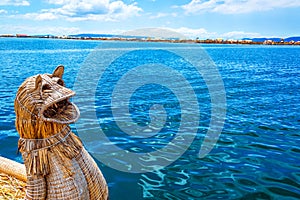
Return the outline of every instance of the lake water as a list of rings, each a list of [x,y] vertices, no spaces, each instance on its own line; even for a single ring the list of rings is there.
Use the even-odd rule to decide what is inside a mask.
[[[194,89],[199,106],[200,119],[197,123],[195,138],[181,156],[174,162],[163,168],[143,173],[127,173],[98,159],[98,163],[108,183],[110,191],[110,199],[300,199],[300,46],[201,45],[214,62],[224,84],[226,95],[226,116],[222,133],[212,151],[203,158],[199,158],[198,154],[211,120],[212,106],[211,101],[212,95],[204,79],[182,57],[166,51],[166,47],[184,52],[184,49],[200,49],[200,44],[177,44],[130,42],[113,42],[12,38],[0,38],[0,155],[22,162],[21,156],[16,154],[18,137],[14,124],[15,117],[13,103],[18,86],[28,77],[40,73],[51,73],[59,63],[65,66],[64,80],[67,86],[76,90],[79,95],[86,88],[76,87],[77,75],[81,77],[82,83],[96,83],[95,98],[87,97],[86,105],[90,103],[95,109],[98,122],[111,142],[122,149],[138,154],[151,152],[164,147],[175,138],[184,115],[180,110],[182,106],[177,99],[182,95],[174,94],[172,89],[156,84],[146,84],[137,89],[130,99],[129,113],[135,123],[144,126],[151,122],[148,109],[155,104],[163,104],[167,117],[162,129],[157,134],[147,138],[141,138],[124,134],[118,125],[129,123],[121,117],[115,120],[109,104],[114,97],[112,93],[117,82],[127,72],[135,67],[159,63],[173,68],[183,74]],[[93,62],[92,56],[95,49],[102,54],[101,61],[109,64],[99,81],[94,79],[93,74],[103,68],[85,67]],[[75,132],[85,131],[92,133],[97,130],[91,129],[89,119],[84,117],[90,107],[78,105],[83,117],[83,122],[72,126]],[[98,142],[91,145],[87,141],[87,149],[91,152],[97,151],[97,146],[110,147],[105,143]],[[125,50],[126,52],[110,62],[113,52]],[[114,160],[114,154],[99,154],[106,159]],[[195,129],[194,125],[188,123],[184,125],[188,132]],[[156,77],[170,73],[162,70]],[[81,76],[83,67],[86,71],[86,76]],[[178,81],[174,80],[172,87],[176,87]],[[130,166],[127,162],[123,162],[124,166]],[[149,134],[148,128],[143,134]],[[182,151],[180,141],[178,147]],[[182,140],[182,146],[187,141]],[[109,45],[108,49],[102,48]]]

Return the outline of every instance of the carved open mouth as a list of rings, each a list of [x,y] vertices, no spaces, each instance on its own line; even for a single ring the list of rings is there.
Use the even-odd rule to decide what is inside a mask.
[[[61,123],[63,124],[67,124],[75,122],[79,117],[79,111],[76,105],[70,102],[70,98],[74,95],[68,95],[70,96],[63,97],[45,105],[41,112],[43,120],[51,122]]]

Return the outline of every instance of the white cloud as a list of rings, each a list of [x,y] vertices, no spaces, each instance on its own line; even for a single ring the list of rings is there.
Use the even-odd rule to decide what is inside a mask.
[[[46,34],[61,35],[66,35],[80,33],[80,29],[75,27],[63,27],[45,26],[41,26],[37,27],[31,26],[23,26],[19,25],[14,26],[8,25],[0,25],[0,32],[1,34],[14,33],[22,33],[32,35]]]
[[[138,7],[136,3],[129,4],[125,4],[124,2],[119,0],[115,1],[105,0],[96,0],[92,1],[88,0],[48,0],[48,3],[58,5],[61,7],[49,9],[44,9],[36,13],[28,13],[22,16],[23,17],[31,19],[40,20],[67,19],[65,20],[72,21],[96,20],[103,21],[120,21],[126,18],[133,16],[138,16],[142,9]]]
[[[170,38],[191,39],[196,39],[197,37],[203,39],[212,38],[216,38],[218,34],[215,32],[210,32],[203,28],[195,29],[184,27],[176,28],[160,27],[158,28],[145,28],[127,31],[121,34],[124,34],[122,35],[141,36],[145,36],[161,38]]]
[[[148,18],[153,19],[157,19],[165,17],[177,17],[177,13],[164,13],[160,12],[155,15],[152,15]]]
[[[192,0],[191,2],[182,6],[181,6],[186,12],[187,13],[195,13],[193,14],[204,12],[214,12],[226,14],[235,14],[248,13],[260,11],[265,11],[274,9],[279,8],[296,7],[300,7],[300,1],[298,0]]]
[[[231,32],[223,33],[221,36],[222,38],[227,39],[235,39],[250,38],[257,38],[262,36],[258,33],[251,32],[237,31],[233,31]]]
[[[2,9],[0,9],[0,14],[7,14],[8,12],[6,10]]]
[[[197,39],[195,38],[204,39],[214,39],[218,38],[229,39],[236,39],[249,38],[260,37],[262,36],[258,33],[239,31],[234,31],[223,33],[212,32],[207,30],[203,28],[196,28],[196,29],[184,27],[176,28],[172,28],[163,27],[159,28],[146,28],[127,31],[121,34],[127,35],[140,36],[146,36],[162,38],[169,38],[171,37],[185,39]]]
[[[29,13],[22,15],[21,14],[22,18],[30,19],[39,20],[53,20],[58,18],[57,14],[56,16],[55,13],[47,12],[42,12],[40,13]]]
[[[164,38],[179,38],[183,39],[186,38],[186,37],[177,31],[174,31],[174,29],[166,28],[141,28],[143,29],[138,29],[126,31],[120,34],[124,35],[137,36],[147,37]]]
[[[210,32],[203,28],[194,29],[185,27],[181,27],[179,28],[172,28],[171,30],[175,31],[183,35],[187,38],[194,39],[198,37],[199,38],[203,39],[203,38],[207,39],[208,38],[212,38],[216,37],[217,33],[213,32]]]
[[[179,27],[181,28],[169,28],[169,30],[176,32],[183,35],[187,38],[194,39],[198,38],[201,39],[214,39],[218,38],[229,39],[235,39],[250,38],[263,37],[258,33],[250,32],[238,31],[234,31],[223,33],[212,32],[207,30],[203,28],[200,28],[196,29],[184,27]]]
[[[1,0],[0,2],[0,6],[12,5],[15,6],[28,6],[30,5],[29,1],[23,0]]]
[[[48,0],[47,2],[50,4],[54,4],[61,5],[69,3],[71,3],[71,0]]]

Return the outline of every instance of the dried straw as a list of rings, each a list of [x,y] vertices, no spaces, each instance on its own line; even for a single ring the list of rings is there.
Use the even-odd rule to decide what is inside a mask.
[[[0,199],[23,199],[25,196],[25,183],[27,179],[24,165],[16,162],[14,161],[0,156]]]
[[[24,199],[25,195],[25,189],[26,183],[16,178],[3,173],[0,173],[0,199],[3,200],[13,200]]]

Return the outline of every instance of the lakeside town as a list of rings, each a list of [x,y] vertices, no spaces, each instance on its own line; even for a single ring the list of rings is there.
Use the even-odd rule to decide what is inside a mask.
[[[38,35],[16,34],[0,34],[0,39],[1,37],[22,38],[37,38],[60,39],[86,40],[121,41],[130,41],[153,42],[158,42],[181,43],[191,43],[214,44],[236,44],[259,45],[300,45],[300,37],[294,37],[296,40],[290,38],[287,40],[283,38],[275,38],[271,39],[265,38],[256,38],[256,40],[252,39],[239,39],[241,40],[233,39],[224,39],[220,38],[214,39],[198,39],[200,38],[192,39],[188,39],[170,38],[164,39],[166,38],[136,36],[114,35],[89,34],[67,35],[60,36],[48,35]]]

